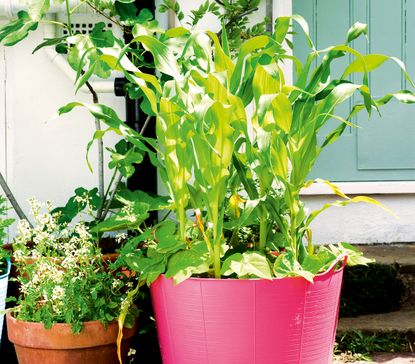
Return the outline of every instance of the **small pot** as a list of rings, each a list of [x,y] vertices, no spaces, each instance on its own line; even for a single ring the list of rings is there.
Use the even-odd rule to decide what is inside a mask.
[[[23,321],[15,319],[10,312],[6,316],[9,340],[15,345],[16,352],[19,364],[109,364],[114,364],[118,363],[116,339],[118,334],[118,323],[114,321],[108,324],[107,331],[100,321],[93,321],[85,322],[82,331],[78,334],[73,334],[70,324],[57,323],[53,325],[51,329],[45,329],[43,323],[36,323]],[[130,329],[124,328],[123,332],[122,349],[123,362],[125,362],[131,338],[136,333],[136,327]]]
[[[11,264],[9,259],[7,259],[7,270],[4,274],[0,275],[0,312],[4,310],[6,306],[6,299],[7,295],[8,281],[10,270]],[[0,314],[0,343],[1,341],[2,332],[3,328],[4,314]]]

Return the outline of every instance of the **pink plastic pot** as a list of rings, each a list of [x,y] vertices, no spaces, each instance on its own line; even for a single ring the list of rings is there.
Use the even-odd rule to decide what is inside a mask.
[[[331,364],[337,321],[340,293],[344,266],[347,258],[340,257],[343,261],[342,267],[335,271],[336,263],[325,273],[317,276],[313,284],[300,277],[267,280],[205,279],[191,278],[180,284],[175,286],[172,280],[162,276],[150,286],[161,351],[164,364]]]

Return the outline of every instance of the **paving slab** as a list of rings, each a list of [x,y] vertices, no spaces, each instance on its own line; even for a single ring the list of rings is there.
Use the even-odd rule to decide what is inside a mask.
[[[338,326],[338,333],[340,334],[356,330],[373,333],[389,333],[393,332],[404,333],[415,333],[415,306],[411,309],[403,310],[381,314],[364,315],[356,317],[352,317],[340,318]]]
[[[373,364],[404,364],[415,363],[415,353],[376,353],[371,356],[373,361],[369,362]],[[351,363],[349,360],[348,362],[342,361],[334,361],[333,364]],[[357,361],[353,364],[368,364],[367,361]]]

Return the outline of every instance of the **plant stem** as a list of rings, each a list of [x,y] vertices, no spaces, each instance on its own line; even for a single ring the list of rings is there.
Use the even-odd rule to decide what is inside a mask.
[[[122,28],[124,28],[123,27],[119,22],[114,19],[110,17],[104,12],[99,9],[93,4],[90,1],[86,0],[86,4],[92,8],[95,11],[108,20]]]
[[[10,189],[8,185],[1,172],[0,173],[0,185],[4,192],[7,198],[18,216],[21,220],[25,220],[28,221],[29,225],[33,228],[33,226],[29,220],[24,213],[13,194]]]
[[[215,243],[214,248],[214,266],[215,278],[220,279],[221,277],[221,262],[220,249],[220,245],[219,245]]]
[[[260,230],[259,245],[259,249],[260,251],[264,251],[266,246],[268,231],[268,223],[267,218],[266,211],[261,211],[260,224]]]
[[[67,24],[68,32],[71,36],[73,35],[72,31],[71,20],[71,14],[69,0],[65,0],[67,16]]]
[[[260,230],[259,249],[260,251],[264,251],[266,246],[268,231],[268,213],[265,207],[261,205],[260,214]],[[261,197],[262,197],[266,196],[269,190],[269,188],[264,187],[264,183],[260,178],[259,183],[260,191]]]
[[[108,194],[110,189],[114,182],[114,187],[108,200],[105,205],[103,212],[100,217],[101,221],[105,219],[108,213],[116,192],[121,181],[123,176],[118,171],[118,169],[116,169],[112,177],[107,190],[104,196],[103,202],[104,201],[106,201]],[[151,119],[151,116],[147,116],[142,128],[140,131],[140,135],[143,135]],[[117,175],[118,172],[118,176]]]
[[[99,209],[98,208],[96,219],[101,221],[102,214],[104,207],[105,192],[104,177],[104,147],[102,138],[99,138],[97,142],[98,144],[98,184],[99,196],[101,201]],[[92,95],[94,105],[99,103],[98,95],[91,85],[88,80],[85,84],[88,89]],[[95,122],[95,127],[96,131],[101,131],[101,125],[100,121],[96,117]]]
[[[115,180],[115,185],[106,204],[103,212],[101,216],[101,220],[105,220],[106,217],[109,211],[110,207],[115,195],[118,188],[118,186],[122,179],[122,174],[118,172],[118,175],[116,179]]]
[[[186,216],[184,208],[180,207],[178,207],[178,212],[177,210],[179,220],[180,236],[181,240],[185,242],[186,240],[186,227],[185,229],[186,223]]]

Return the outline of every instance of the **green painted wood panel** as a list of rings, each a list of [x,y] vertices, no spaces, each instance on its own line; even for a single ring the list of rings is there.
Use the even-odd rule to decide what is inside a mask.
[[[362,113],[354,121],[360,128],[349,128],[338,142],[328,147],[314,167],[311,177],[320,177],[338,181],[378,181],[411,180],[415,179],[415,105],[403,105],[394,102],[382,109],[382,118],[374,114],[370,120]],[[327,46],[344,42],[346,32],[350,25],[357,21],[368,23],[370,44],[361,38],[353,45],[362,52],[383,53],[399,57],[407,63],[410,74],[415,77],[415,0],[293,0],[293,12],[304,16],[310,25],[310,33],[319,50]],[[408,86],[399,69],[393,62],[388,62],[381,70],[374,72],[370,79],[370,86],[374,95],[380,96],[387,92],[399,90]],[[303,40],[295,40],[295,55],[304,60],[306,52],[306,45]],[[333,120],[330,124],[321,131],[320,140],[337,124]],[[344,65],[345,60],[333,66],[332,75],[336,75]],[[338,110],[339,115],[345,116],[350,105],[346,105]]]

